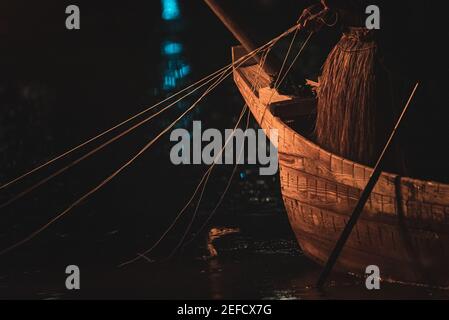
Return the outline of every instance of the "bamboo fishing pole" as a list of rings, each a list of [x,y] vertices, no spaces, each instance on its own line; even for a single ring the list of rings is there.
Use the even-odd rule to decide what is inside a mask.
[[[223,24],[233,35],[242,45],[247,52],[251,52],[260,46],[255,43],[251,37],[245,32],[243,28],[240,24],[220,3],[215,0],[204,0],[204,1]],[[264,69],[267,73],[271,75],[275,75],[280,68],[280,63],[275,56],[271,55],[266,58],[264,65]],[[254,59],[260,64],[260,57],[255,54]]]
[[[324,268],[321,273],[316,285],[318,288],[322,288],[331,272],[341,253],[353,229],[362,213],[365,206],[382,172],[383,167],[385,163],[386,156],[401,124],[407,112],[412,101],[419,86],[419,81],[415,86],[387,142],[376,164],[368,182],[356,206],[353,211],[351,216],[326,263]]]

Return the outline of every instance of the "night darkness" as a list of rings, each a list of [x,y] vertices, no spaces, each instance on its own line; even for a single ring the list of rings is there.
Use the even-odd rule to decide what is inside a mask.
[[[234,166],[219,166],[212,175],[196,220],[187,238],[192,241],[167,260],[189,223],[195,205],[190,206],[185,215],[154,252],[155,264],[142,260],[122,269],[116,266],[148,248],[159,238],[191,196],[207,166],[173,166],[169,156],[171,145],[168,134],[109,184],[33,240],[0,257],[0,299],[97,299],[102,298],[191,299],[374,298],[447,298],[448,291],[386,284],[380,295],[364,290],[361,279],[335,274],[335,283],[324,295],[309,288],[322,268],[304,256],[297,243],[286,214],[281,193],[279,176],[259,177],[256,165],[240,165],[222,205],[206,231],[195,235],[221,196]],[[39,1],[5,0],[0,5],[0,181],[4,183],[100,133],[231,62],[231,47],[239,43],[202,1],[75,1],[81,11],[81,30],[69,31],[65,27],[67,1]],[[443,13],[426,3],[419,9],[408,1],[406,6],[373,0],[385,8],[385,30],[380,31],[386,66],[405,79],[397,94],[402,102],[416,80],[422,80],[422,87],[399,141],[407,152],[407,176],[449,183],[447,147],[448,128],[447,90],[447,50],[443,45],[448,38]],[[0,211],[0,251],[28,236],[104,179],[137,152],[198,98],[198,93],[171,109]],[[316,1],[245,0],[226,2],[226,6],[258,44],[264,43],[293,25],[303,9]],[[193,120],[201,121],[209,127],[223,129],[234,127],[244,102],[231,76],[175,127],[191,129]],[[328,30],[313,38],[295,69],[295,79],[317,79],[326,56],[338,39],[337,32]],[[0,204],[114,136],[110,135],[0,192]],[[79,293],[65,290],[65,266],[75,264],[81,268],[83,288]],[[234,231],[216,240],[219,257],[207,260],[207,231],[213,227]],[[177,4],[179,16],[171,17],[165,6]],[[289,43],[282,42],[274,51],[281,57]],[[250,127],[257,128],[257,123],[251,118]],[[420,12],[435,12],[431,17]]]

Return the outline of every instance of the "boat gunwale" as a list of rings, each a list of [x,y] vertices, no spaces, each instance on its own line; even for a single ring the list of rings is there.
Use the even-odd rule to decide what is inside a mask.
[[[267,89],[262,87],[258,90],[250,87],[250,89],[254,94],[255,98],[262,104],[266,106],[266,112],[270,113],[274,120],[278,122],[279,126],[286,130],[291,134],[297,136],[301,141],[310,148],[316,150],[320,153],[324,153],[324,157],[330,157],[336,160],[356,166],[366,171],[371,175],[374,169],[371,167],[343,157],[328,151],[296,131],[287,124],[279,117],[273,114],[270,107],[280,102],[276,102],[268,104],[263,103],[259,97],[260,95],[260,89]],[[396,173],[392,173],[387,171],[382,171],[381,176],[392,184],[399,180],[402,187],[410,188],[411,187],[420,189],[435,188],[439,194],[447,194],[447,199],[445,203],[428,203],[429,204],[434,205],[449,206],[449,184],[432,180],[420,179],[406,176],[402,176]],[[238,72],[243,79],[244,74],[241,74],[240,69],[257,66],[253,64],[251,65],[246,65],[245,67],[235,68],[233,72]],[[298,154],[299,156],[313,160],[318,160],[313,158]],[[289,155],[296,155],[294,151],[289,151]],[[362,179],[368,182],[369,176]],[[290,99],[294,100],[296,97],[290,95]],[[419,201],[426,204],[427,202],[423,201]]]
[[[360,256],[354,258],[344,252],[340,261],[341,269],[356,274],[363,274],[362,267],[373,262],[362,255],[372,257],[373,253],[379,258],[378,265],[383,265],[388,279],[395,279],[401,283],[409,283],[427,285],[449,285],[449,278],[446,273],[448,250],[446,244],[449,239],[449,184],[403,176],[388,172],[382,172],[373,194],[379,189],[381,200],[370,197],[373,201],[370,205],[381,203],[382,210],[373,214],[366,214],[359,220],[369,226],[376,225],[378,230],[387,230],[379,234],[370,228],[362,228],[353,234],[348,244],[350,252],[359,252]],[[234,68],[234,80],[259,125],[269,137],[271,128],[279,130],[279,160],[282,196],[289,220],[294,233],[306,256],[321,264],[325,262],[320,258],[323,254],[327,257],[331,247],[325,245],[333,240],[322,234],[335,234],[335,238],[341,233],[334,227],[344,225],[352,209],[346,208],[346,212],[340,212],[316,203],[308,203],[307,200],[318,197],[317,202],[326,200],[327,187],[306,178],[305,186],[312,188],[304,193],[297,190],[304,182],[297,179],[305,174],[315,177],[316,181],[330,178],[333,182],[349,188],[363,189],[373,171],[371,167],[350,160],[327,151],[291,127],[280,117],[274,115],[270,106],[290,100],[299,100],[294,97],[280,97],[278,92],[273,93],[278,96],[275,102],[271,104],[270,92],[260,92],[271,88],[259,88],[256,93],[250,82],[244,80],[245,74],[238,68]],[[378,240],[386,246],[391,248],[384,252],[376,245],[364,246]],[[393,210],[389,207],[384,208],[384,195],[394,200]],[[327,223],[319,218],[324,216],[329,217],[338,217],[337,222]],[[295,202],[313,208],[316,212],[300,210]],[[342,200],[349,199],[349,195],[337,193],[337,204]],[[258,64],[253,64],[242,68],[255,68]],[[298,173],[291,176],[290,169]],[[293,191],[298,197],[290,197]],[[379,229],[383,224],[388,229]],[[323,165],[329,173],[322,171]],[[247,73],[251,77],[256,73]],[[398,254],[403,258],[397,259]],[[324,196],[320,195],[324,189]]]

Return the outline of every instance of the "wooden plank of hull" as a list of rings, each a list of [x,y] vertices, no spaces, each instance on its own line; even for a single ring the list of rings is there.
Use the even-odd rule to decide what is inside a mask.
[[[447,272],[449,266],[448,262],[449,252],[448,248],[440,244],[449,242],[449,235],[441,234],[436,237],[434,232],[417,229],[404,229],[400,227],[400,222],[393,223],[389,221],[361,219],[358,223],[353,233],[349,239],[339,263],[342,269],[359,274],[363,273],[367,265],[378,265],[386,278],[416,283],[431,283],[439,285],[449,285],[449,278]],[[304,252],[318,262],[324,264],[349,217],[348,216],[314,207],[284,196],[284,202],[292,228]]]
[[[283,194],[288,195],[300,201],[312,204],[319,207],[342,213],[351,212],[357,203],[361,193],[361,189],[356,188],[331,180],[310,174],[309,173],[291,168],[280,163],[280,171],[282,190]],[[364,214],[370,216],[375,216],[384,215],[395,216],[396,210],[396,198],[392,195],[384,195],[373,192],[364,210]]]
[[[393,174],[383,173],[379,180],[339,262],[339,268],[357,273],[363,273],[366,267],[372,264],[379,265],[384,277],[407,282],[449,285],[449,186],[444,184],[400,177]],[[269,129],[277,129],[279,140],[279,158],[282,194],[291,225],[301,246],[306,254],[317,262],[322,263],[326,260],[371,174],[372,168],[361,165],[327,152],[293,130],[270,112],[270,104],[295,99],[292,97],[282,96],[270,88],[252,89],[256,66],[247,66],[234,71],[234,79],[237,85],[256,120],[269,136]],[[248,68],[254,69],[251,73]]]

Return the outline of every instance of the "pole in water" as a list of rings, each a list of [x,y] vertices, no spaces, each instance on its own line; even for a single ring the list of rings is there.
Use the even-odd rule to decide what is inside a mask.
[[[404,117],[419,86],[419,81],[415,86],[388,140],[378,160],[371,176],[349,220],[335,246],[316,284],[317,288],[322,288],[331,272],[347,241],[362,212],[364,207],[378,180],[382,172],[386,154],[387,154],[400,126]]]

